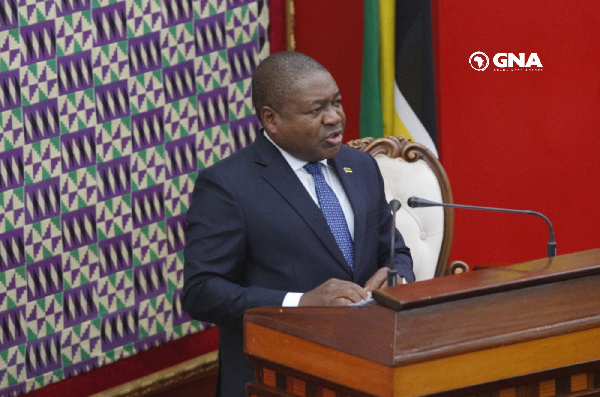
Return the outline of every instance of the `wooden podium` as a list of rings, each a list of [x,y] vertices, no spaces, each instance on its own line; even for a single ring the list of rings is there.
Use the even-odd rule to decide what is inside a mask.
[[[252,309],[245,313],[245,352],[256,367],[256,379],[247,386],[247,396],[418,396],[423,395],[510,396],[600,395],[600,248],[503,267],[482,270],[389,288],[374,294],[375,302],[367,306],[336,308],[293,308],[271,307]]]

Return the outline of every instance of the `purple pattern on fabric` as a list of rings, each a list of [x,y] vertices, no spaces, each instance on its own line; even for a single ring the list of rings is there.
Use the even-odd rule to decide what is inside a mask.
[[[135,342],[138,338],[138,317],[137,308],[128,308],[117,312],[109,314],[102,318],[101,338],[102,340],[102,351],[104,352],[129,343]]]
[[[95,129],[92,127],[78,132],[65,135],[61,137],[62,171],[64,173],[80,168],[87,167],[96,163],[96,154]]]
[[[94,46],[100,46],[126,39],[127,33],[126,2],[119,2],[100,8],[92,9],[92,19],[95,26],[96,36],[95,34]]]
[[[132,116],[133,151],[135,152],[162,144],[165,140],[165,125],[163,108],[159,108]]]
[[[217,15],[195,21],[194,26],[196,56],[199,56],[221,50],[226,48],[225,14],[217,14]]]
[[[25,125],[25,139],[26,143],[31,143],[60,135],[60,130],[58,106],[58,100],[54,98],[29,106],[23,108],[23,117]]]
[[[56,216],[60,214],[60,177],[56,177],[51,179],[47,179],[35,184],[25,186],[26,208],[26,223],[28,224]]]
[[[93,87],[92,60],[91,50],[82,52],[71,55],[58,58],[58,77],[59,95],[64,95],[73,92]]]
[[[167,162],[167,178],[171,179],[177,176],[190,173],[196,169],[195,142],[195,136],[189,136],[178,140],[166,143],[165,147],[167,156],[166,160]]]
[[[67,213],[62,215],[62,221],[61,225],[63,241],[63,246],[66,252],[93,243],[97,241],[96,222],[96,216],[95,207],[87,207],[80,210]]]
[[[16,108],[21,106],[21,91],[19,77],[19,70],[10,70],[6,72],[0,73],[0,112]]]
[[[96,280],[91,282],[70,290],[64,291],[63,300],[64,322],[65,327],[70,327],[74,325],[80,324],[85,321],[94,318],[98,316],[97,289],[97,284]]]
[[[162,259],[142,266],[138,266],[134,268],[134,279],[135,297],[136,303],[166,293],[167,289],[165,274],[165,266],[166,260]]]
[[[164,219],[165,214],[163,185],[157,185],[132,193],[133,221],[134,227],[138,228]]]
[[[130,72],[132,76],[158,69],[162,67],[162,63],[160,43],[160,34],[157,31],[137,38],[130,39],[129,42],[128,52],[130,68]]]
[[[0,324],[4,324],[0,328],[0,332],[2,332],[3,337],[0,341],[0,351],[10,348],[9,347],[18,345],[27,342],[25,315],[25,306],[21,306],[14,308],[3,311],[0,311]],[[7,324],[11,324],[10,330]]]
[[[99,164],[97,169],[98,171],[98,177],[102,187],[99,191],[99,200],[104,201],[108,199],[128,193],[131,191],[131,174],[129,157],[122,157],[108,162]]]
[[[163,85],[164,83],[166,102],[169,103],[193,95],[196,91],[195,83],[194,62],[192,61],[187,61],[168,68],[163,68]]]
[[[56,43],[55,20],[50,20],[27,26],[20,27],[22,54],[22,60],[23,64],[28,65],[42,61],[52,59],[56,57]]]
[[[100,270],[100,276],[104,277],[129,268],[133,267],[133,250],[132,237],[131,233],[127,233],[99,242]]]
[[[26,359],[27,377],[34,377],[47,372],[58,369],[62,367],[60,337],[60,333],[55,333],[55,334],[39,339],[27,343],[26,354]]]

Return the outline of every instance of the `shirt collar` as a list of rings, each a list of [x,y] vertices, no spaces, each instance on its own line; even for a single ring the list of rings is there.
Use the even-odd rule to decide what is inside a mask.
[[[263,133],[266,138],[279,150],[294,172],[298,171],[298,170],[303,168],[308,162],[297,158],[292,155],[278,146],[268,135],[264,129]],[[320,161],[320,163],[328,167],[329,165],[327,159],[325,159]]]

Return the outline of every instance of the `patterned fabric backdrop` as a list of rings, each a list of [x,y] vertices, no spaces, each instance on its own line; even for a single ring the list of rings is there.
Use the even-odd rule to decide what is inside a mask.
[[[269,54],[267,0],[0,0],[0,395],[21,394],[195,332],[210,325],[191,320],[181,309],[183,231],[196,173],[253,140],[259,125],[252,113],[249,78],[256,64]]]

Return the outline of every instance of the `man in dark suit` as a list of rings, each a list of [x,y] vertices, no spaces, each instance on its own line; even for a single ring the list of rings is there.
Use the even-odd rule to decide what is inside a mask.
[[[342,145],[345,120],[339,89],[329,72],[314,59],[298,52],[282,52],[270,56],[257,67],[252,80],[253,104],[264,128],[253,144],[199,173],[187,219],[183,306],[193,318],[220,325],[219,374],[218,394],[228,397],[245,395],[245,384],[254,378],[254,370],[243,354],[243,314],[246,309],[262,306],[308,306],[347,305],[368,299],[372,291],[386,285],[391,236],[392,216],[384,195],[383,181],[376,163],[370,155]],[[410,252],[396,230],[395,264],[399,277],[414,282]],[[326,187],[303,166],[313,162],[327,183]],[[330,201],[344,214],[330,221]],[[334,191],[337,200],[324,199],[323,189]]]

